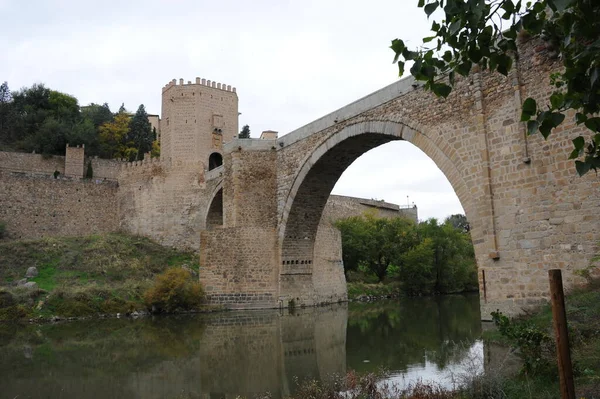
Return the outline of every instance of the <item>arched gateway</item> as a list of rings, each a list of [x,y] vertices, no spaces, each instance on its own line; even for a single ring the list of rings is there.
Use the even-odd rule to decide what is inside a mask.
[[[567,286],[577,282],[577,276],[569,271],[584,268],[595,251],[600,234],[595,218],[600,198],[598,180],[593,176],[578,178],[568,157],[571,139],[577,135],[571,124],[547,143],[539,136],[527,137],[519,117],[522,98],[531,96],[543,101],[552,91],[545,77],[559,66],[540,62],[533,43],[524,48],[513,72],[509,77],[478,72],[458,82],[452,94],[444,101],[424,91],[411,78],[399,81],[276,140],[235,140],[225,145],[222,202],[224,228],[201,232],[201,277],[211,301],[231,307],[282,307],[292,301],[297,305],[310,305],[346,299],[339,235],[335,230],[319,227],[324,206],[334,185],[343,172],[356,158],[373,148],[393,140],[406,140],[419,148],[432,159],[451,183],[469,219],[478,266],[483,317],[496,308],[512,314],[547,298],[547,269],[562,268],[566,270]],[[403,176],[383,176],[391,181]]]

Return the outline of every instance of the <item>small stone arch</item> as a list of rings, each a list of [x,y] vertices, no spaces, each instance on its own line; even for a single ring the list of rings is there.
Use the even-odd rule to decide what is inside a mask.
[[[206,230],[212,230],[219,227],[223,227],[223,189],[221,183],[215,190],[211,198],[212,198],[206,214],[205,221],[205,226]]]
[[[214,152],[210,154],[208,164],[208,170],[212,170],[223,165],[223,158],[221,154],[217,152]]]

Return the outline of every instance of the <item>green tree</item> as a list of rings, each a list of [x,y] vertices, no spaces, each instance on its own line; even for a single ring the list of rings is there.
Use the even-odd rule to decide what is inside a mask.
[[[19,148],[26,151],[34,151],[46,154],[64,154],[66,144],[86,144],[79,140],[81,132],[77,125],[81,120],[78,103],[76,97],[47,88],[42,84],[35,84],[28,88],[24,88],[13,94],[12,109],[13,116],[9,132],[5,137]]]
[[[418,230],[421,240],[431,240],[431,246],[433,250],[433,258],[432,260],[434,284],[433,290],[437,293],[450,293],[463,291],[468,287],[472,287],[472,281],[468,280],[473,277],[473,270],[476,270],[476,265],[469,235],[463,233],[462,229],[457,229],[449,222],[440,225],[436,219],[432,218],[419,224]]]
[[[155,134],[153,134],[152,127],[148,118],[148,115],[143,104],[141,104],[129,124],[129,131],[126,136],[127,147],[135,148],[135,155],[131,161],[143,159],[144,154],[152,150],[152,144]]]
[[[249,125],[244,125],[238,136],[238,138],[242,139],[246,139],[250,138],[250,130]]]
[[[518,56],[517,42],[528,34],[542,37],[553,56],[561,60],[564,68],[550,77],[555,90],[546,106],[539,107],[534,99],[529,98],[524,101],[521,120],[527,123],[528,134],[539,132],[546,138],[564,121],[567,111],[572,110],[576,124],[585,126],[589,133],[573,140],[574,148],[571,155],[578,173],[582,176],[591,169],[597,170],[600,164],[600,57],[600,2],[596,0],[542,0],[526,2],[507,0],[418,0],[418,4],[429,18],[439,9],[445,16],[440,20],[434,21],[431,28],[433,34],[423,39],[423,47],[410,50],[401,39],[394,39],[391,45],[399,70],[399,74],[403,76],[406,62],[413,62],[410,72],[416,79],[425,82],[425,88],[433,91],[437,96],[448,97],[455,83],[455,75],[469,76],[474,65],[507,75],[513,66],[513,59]]]
[[[434,251],[433,242],[431,238],[426,238],[402,254],[401,255],[401,265],[398,277],[402,284],[402,288],[405,293],[412,296],[416,295],[429,294],[433,293],[435,285],[434,266]]]
[[[411,220],[403,218],[378,218],[373,214],[367,213],[361,216],[338,220],[335,225],[341,231],[342,241],[342,251],[345,271],[356,270],[363,265],[381,281],[386,277],[389,266],[394,263],[397,267],[400,260],[400,255],[415,243],[414,225]]]
[[[120,112],[115,115],[113,121],[105,123],[99,127],[99,133],[100,149],[102,157],[109,158],[125,158],[129,159],[131,153],[124,143],[129,131],[130,117],[126,111],[124,112]]]
[[[5,80],[0,86],[0,143],[3,142],[10,141],[11,132],[11,128],[10,128],[14,118],[12,100],[12,94],[8,86],[8,84]]]
[[[470,226],[467,220],[465,215],[461,214],[453,214],[445,219],[444,223],[448,223],[450,224],[456,229],[466,232],[470,231]]]
[[[97,128],[105,123],[113,121],[114,116],[111,111],[109,106],[106,102],[102,105],[92,103],[87,106],[81,108],[81,114],[83,119],[87,119],[91,121],[96,129]]]

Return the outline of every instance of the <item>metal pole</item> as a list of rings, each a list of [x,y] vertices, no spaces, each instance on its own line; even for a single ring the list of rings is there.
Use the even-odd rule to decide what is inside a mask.
[[[561,399],[576,399],[575,394],[573,374],[569,343],[566,313],[565,309],[563,288],[561,270],[557,269],[549,270],[550,291],[553,317],[553,322],[555,334],[559,375],[560,380]]]

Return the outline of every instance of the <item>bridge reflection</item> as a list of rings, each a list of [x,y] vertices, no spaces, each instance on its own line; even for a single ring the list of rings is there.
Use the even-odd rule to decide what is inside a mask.
[[[331,374],[343,374],[346,370],[346,329],[348,313],[346,305],[337,305],[334,310],[330,307],[301,309],[291,314],[283,314],[271,311],[264,312],[224,313],[206,319],[205,332],[200,342],[199,355],[202,360],[199,369],[202,398],[234,398],[238,396],[252,397],[253,395],[268,392],[275,398],[283,397],[292,393],[296,385],[295,380],[313,379],[326,380]]]

